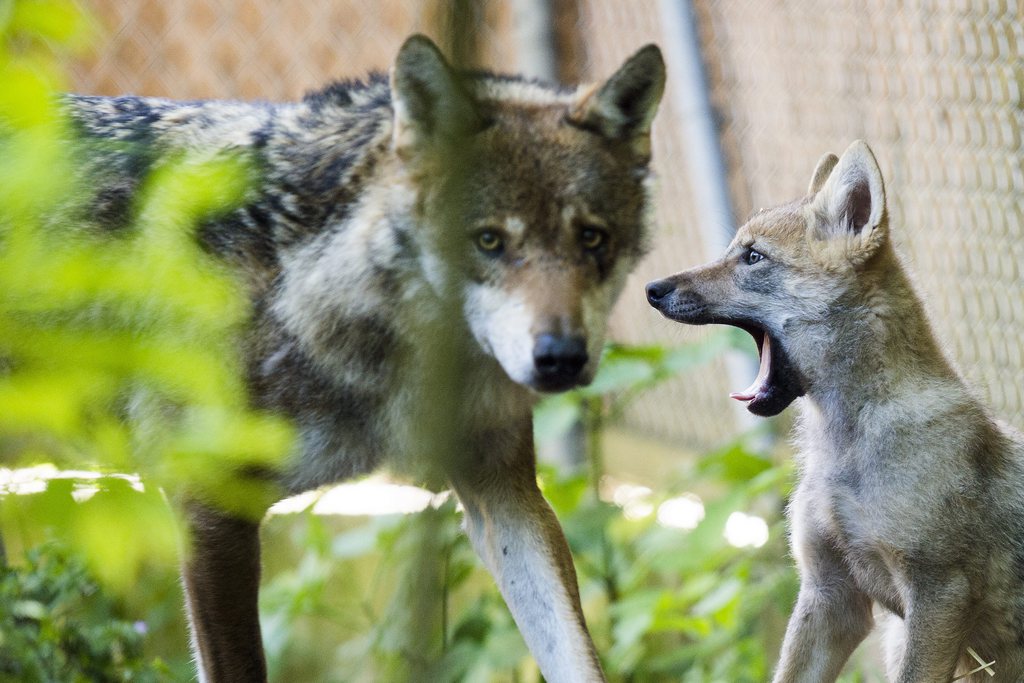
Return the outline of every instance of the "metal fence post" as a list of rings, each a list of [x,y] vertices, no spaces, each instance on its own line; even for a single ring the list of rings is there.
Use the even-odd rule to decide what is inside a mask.
[[[736,230],[734,209],[729,191],[727,170],[705,70],[696,20],[690,0],[661,0],[660,8],[664,38],[663,47],[668,68],[669,90],[674,94],[675,104],[679,112],[678,122],[685,145],[688,176],[692,181],[692,189],[707,259],[717,258],[731,242]],[[725,360],[730,384],[737,387],[744,387],[757,372],[757,367],[748,356],[736,351],[729,351]],[[738,428],[746,433],[757,425],[757,419],[740,404],[736,404],[735,417]],[[756,443],[762,447],[768,444]]]

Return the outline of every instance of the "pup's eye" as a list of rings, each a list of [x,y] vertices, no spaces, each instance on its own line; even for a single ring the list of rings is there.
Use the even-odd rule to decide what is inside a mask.
[[[580,242],[584,249],[590,251],[594,251],[599,249],[607,243],[608,237],[608,233],[601,228],[593,226],[584,226],[580,232]]]
[[[491,256],[499,256],[504,250],[505,242],[503,237],[497,230],[481,230],[476,236],[475,242],[479,250],[484,253]]]
[[[744,257],[744,262],[748,265],[752,265],[766,258],[763,254],[753,249],[748,249]]]

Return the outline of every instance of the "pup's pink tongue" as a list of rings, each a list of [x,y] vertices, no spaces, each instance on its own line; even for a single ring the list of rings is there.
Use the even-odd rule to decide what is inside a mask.
[[[766,382],[770,372],[771,366],[771,357],[770,336],[764,333],[760,351],[760,362],[758,375],[750,386],[742,391],[730,393],[730,397],[740,401],[750,401],[755,398]]]

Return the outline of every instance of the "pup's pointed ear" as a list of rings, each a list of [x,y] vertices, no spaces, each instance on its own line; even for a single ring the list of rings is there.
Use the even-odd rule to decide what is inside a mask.
[[[434,43],[424,35],[413,35],[407,39],[400,49],[390,73],[390,83],[394,116],[394,144],[398,150],[409,150],[443,138],[451,138],[471,132],[479,127],[480,119],[473,99],[462,86],[459,76],[448,64]]]
[[[850,256],[864,259],[886,239],[887,227],[884,184],[881,173],[873,153],[865,142],[857,140],[842,155],[813,200],[813,206],[819,235],[827,239],[845,239]]]
[[[813,195],[820,191],[822,187],[827,180],[839,160],[833,153],[827,153],[821,157],[817,164],[808,188],[808,194]]]
[[[631,57],[604,83],[591,89],[570,112],[569,119],[574,124],[594,131],[610,139],[639,143],[638,151],[649,152],[649,136],[651,125],[664,91],[666,78],[664,61],[660,49],[650,43]]]

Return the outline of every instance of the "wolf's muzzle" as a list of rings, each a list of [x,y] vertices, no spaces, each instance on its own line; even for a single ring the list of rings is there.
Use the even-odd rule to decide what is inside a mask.
[[[563,336],[545,333],[537,336],[535,340],[533,356],[536,377],[542,389],[556,391],[572,387],[579,382],[581,372],[589,360],[585,338],[578,336]]]
[[[709,311],[707,303],[703,297],[690,289],[692,283],[678,275],[672,277],[651,282],[646,287],[646,293],[649,304],[662,313],[665,317],[680,322],[691,324],[706,324],[710,322],[717,322],[709,317]]]
[[[671,293],[675,288],[675,284],[666,279],[649,282],[646,287],[646,293],[648,301],[651,305],[657,308],[667,295]]]

